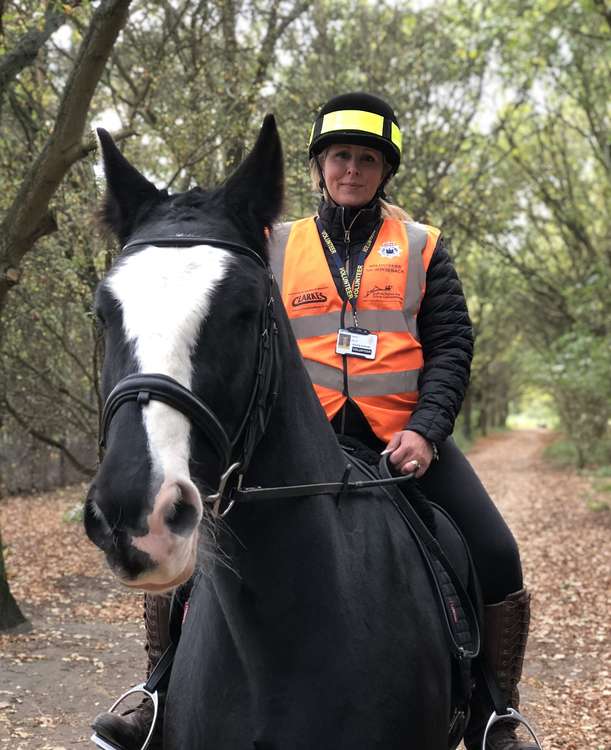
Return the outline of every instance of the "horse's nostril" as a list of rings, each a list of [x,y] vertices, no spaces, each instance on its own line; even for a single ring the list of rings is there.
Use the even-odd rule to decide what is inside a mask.
[[[178,495],[174,503],[164,515],[164,520],[171,531],[176,534],[188,535],[198,523],[198,514],[196,509],[193,504],[186,499],[184,495],[184,490],[180,489]]]

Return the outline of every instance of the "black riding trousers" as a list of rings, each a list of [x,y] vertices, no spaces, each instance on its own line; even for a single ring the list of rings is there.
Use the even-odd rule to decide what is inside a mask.
[[[523,583],[519,551],[513,535],[467,459],[459,449],[451,437],[439,444],[439,460],[432,462],[428,470],[418,481],[419,486],[428,498],[446,510],[459,526],[470,548],[481,586],[484,604],[500,603],[508,594],[521,590]]]

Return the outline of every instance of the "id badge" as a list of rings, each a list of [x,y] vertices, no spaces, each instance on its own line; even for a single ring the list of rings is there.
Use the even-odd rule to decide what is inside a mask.
[[[367,330],[361,328],[352,327],[348,328],[341,328],[338,330],[336,346],[336,353],[341,355],[354,356],[372,360],[375,359],[377,343],[377,335],[371,333]]]

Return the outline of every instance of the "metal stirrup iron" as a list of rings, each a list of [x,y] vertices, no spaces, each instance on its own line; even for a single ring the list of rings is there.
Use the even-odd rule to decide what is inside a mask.
[[[118,706],[129,696],[133,694],[141,693],[151,700],[153,705],[153,719],[148,733],[140,750],[145,750],[149,745],[152,738],[157,721],[159,708],[159,697],[156,689],[152,692],[146,689],[146,683],[142,683],[131,688],[122,694],[113,704],[109,709],[109,713],[113,713]],[[89,739],[102,750],[118,750],[116,746],[111,744],[96,732],[94,732]]]
[[[526,718],[518,711],[512,707],[508,707],[506,713],[499,714],[495,711],[493,711],[487,723],[484,733],[482,743],[482,750],[486,750],[486,743],[488,734],[493,725],[506,719],[512,719],[525,726],[535,742],[539,750],[543,750],[539,740],[533,728]]]

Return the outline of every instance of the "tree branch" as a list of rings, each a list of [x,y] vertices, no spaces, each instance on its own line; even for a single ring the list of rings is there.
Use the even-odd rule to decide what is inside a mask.
[[[66,20],[67,15],[65,11],[52,10],[51,3],[44,14],[44,25],[41,30],[36,24],[20,38],[15,48],[0,58],[0,98],[4,93],[6,88],[17,76],[23,70],[31,65],[35,60],[39,51],[53,34]],[[72,8],[81,2],[71,2]]]
[[[22,259],[32,248],[37,240],[49,231],[49,221],[45,226],[44,221],[49,215],[49,203],[63,178],[73,163],[82,157],[82,136],[92,97],[117,37],[127,18],[131,0],[103,0],[95,11],[62,96],[54,129],[37,158],[26,175],[16,196],[7,211],[0,225],[0,316],[4,307],[9,289],[16,282],[7,277],[7,270],[18,268]]]
[[[19,414],[5,398],[3,404],[6,410],[20,427],[36,440],[59,450],[63,453],[66,458],[75,469],[88,477],[94,476],[95,472],[95,467],[87,466],[77,459],[75,455],[69,450],[63,441],[59,441],[44,434],[29,425]]]
[[[55,382],[47,375],[47,371],[41,370],[32,363],[32,361],[10,351],[4,351],[3,354],[21,367],[25,371],[30,371],[34,377],[47,386],[49,392],[57,394],[58,393],[66,397],[66,399],[76,404],[80,410],[84,411],[94,417],[97,413],[97,409],[77,395],[74,391],[75,390]]]

